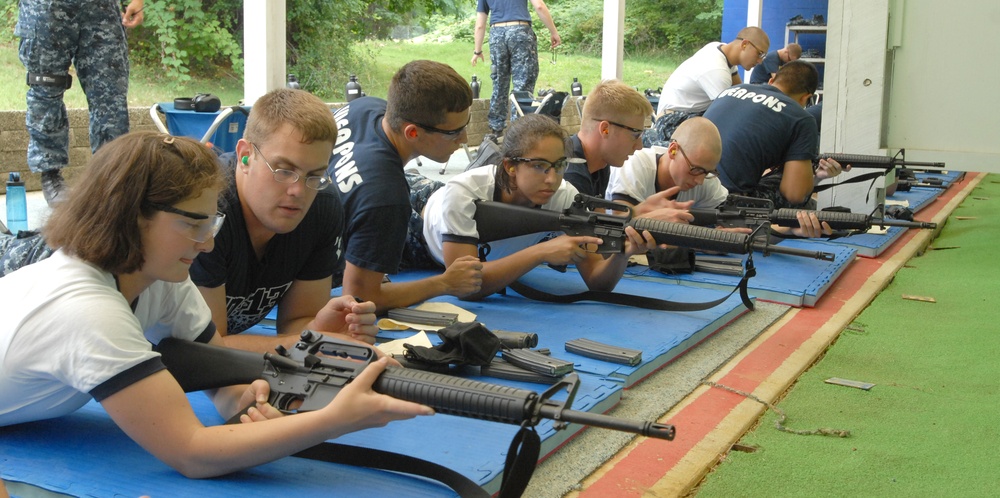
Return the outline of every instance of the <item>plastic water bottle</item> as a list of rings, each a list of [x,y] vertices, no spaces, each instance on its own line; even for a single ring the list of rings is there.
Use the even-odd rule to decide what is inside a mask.
[[[357,81],[356,75],[351,74],[345,88],[345,94],[347,102],[351,102],[351,101],[364,95],[362,91],[361,86]]]
[[[582,96],[583,94],[582,89],[582,85],[578,82],[578,78],[574,77],[573,82],[571,86],[571,96]]]
[[[10,172],[8,180],[6,184],[6,204],[7,226],[11,233],[16,235],[19,230],[28,230],[27,219],[27,208],[25,187],[19,172]]]
[[[479,99],[480,94],[481,84],[478,80],[477,76],[473,74],[470,86],[471,86],[473,99]]]

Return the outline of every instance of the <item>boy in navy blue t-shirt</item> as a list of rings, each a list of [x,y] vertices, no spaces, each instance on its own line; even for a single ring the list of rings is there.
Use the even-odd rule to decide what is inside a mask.
[[[375,302],[379,312],[410,305],[441,295],[465,296],[478,291],[481,284],[481,264],[476,258],[463,258],[440,275],[413,282],[383,282],[384,275],[398,273],[404,247],[411,210],[408,185],[403,169],[407,162],[420,155],[444,163],[467,138],[465,128],[469,122],[472,97],[470,85],[451,66],[427,60],[417,60],[404,65],[391,79],[387,101],[368,96],[357,99],[334,113],[339,134],[327,169],[343,201],[345,210],[345,266],[343,272],[343,293]]]

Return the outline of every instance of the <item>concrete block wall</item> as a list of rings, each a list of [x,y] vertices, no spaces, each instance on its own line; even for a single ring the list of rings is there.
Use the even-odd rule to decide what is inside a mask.
[[[9,171],[19,171],[28,191],[41,190],[40,175],[29,171],[26,161],[28,137],[25,125],[25,111],[0,111],[0,176],[4,181],[0,183],[0,189],[6,192],[5,182]],[[89,118],[87,109],[68,109],[70,128],[70,163],[63,171],[64,178],[72,185],[74,176],[80,173],[91,156],[88,127]],[[478,99],[473,102],[468,130],[468,143],[470,147],[478,146],[489,131],[487,120],[489,99]],[[561,118],[561,125],[570,134],[575,134],[580,128],[580,116],[577,105],[578,97],[569,97],[566,101]],[[134,107],[129,109],[131,130],[157,130],[150,116],[148,107]],[[344,103],[332,103],[331,108],[341,107]]]
[[[3,180],[1,189],[6,192],[5,184],[9,172],[16,171],[20,173],[28,191],[41,190],[40,175],[30,171],[27,165],[27,152],[28,136],[26,128],[24,111],[0,111],[0,176]],[[70,148],[69,153],[70,164],[62,170],[67,183],[72,183],[73,179],[82,169],[90,158],[91,154],[89,139],[89,117],[87,109],[69,109],[68,114],[70,126],[69,137]],[[129,108],[130,129],[134,131],[139,130],[157,130],[149,115],[149,108],[136,108]]]

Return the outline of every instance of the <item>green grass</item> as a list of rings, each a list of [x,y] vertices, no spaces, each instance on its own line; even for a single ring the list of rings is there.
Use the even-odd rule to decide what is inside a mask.
[[[197,93],[212,93],[218,95],[224,105],[235,105],[243,96],[242,76],[238,77],[231,76],[214,79],[194,78],[183,88],[162,79],[159,68],[151,67],[133,66],[131,74],[128,100],[130,106],[147,107],[160,102],[172,102],[175,97],[190,97]],[[0,110],[24,110],[26,106],[26,75],[24,67],[18,59],[17,43],[0,45]],[[65,94],[64,100],[68,108],[87,108],[87,101],[78,80],[74,77],[73,85]]]
[[[414,43],[409,41],[389,42],[379,41],[360,44],[359,50],[376,54],[377,60],[372,73],[357,75],[366,94],[384,97],[391,77],[397,68],[414,59],[426,58],[449,64],[468,80],[475,74],[482,83],[480,98],[488,98],[492,91],[489,62],[480,62],[474,68],[470,62],[472,55],[472,44],[464,41]],[[549,88],[569,92],[574,76],[583,84],[584,93],[601,81],[601,57],[568,54],[561,47],[557,52],[553,64],[551,51],[539,52],[540,71],[535,91]],[[648,88],[658,89],[679,63],[677,57],[660,55],[650,56],[635,56],[625,55],[622,80],[641,91]],[[488,55],[488,45],[483,49]]]
[[[488,61],[474,67],[470,64],[472,43],[465,41],[431,42],[415,43],[411,41],[399,42],[372,41],[359,44],[357,48],[370,62],[368,68],[358,72],[358,79],[367,94],[384,98],[392,74],[406,62],[421,58],[431,59],[449,64],[467,79],[476,74],[482,82],[481,98],[490,98],[492,86]],[[224,105],[235,105],[243,96],[242,77],[233,75],[215,79],[194,78],[183,87],[164,81],[157,67],[133,66],[129,94],[129,106],[145,107],[154,103],[172,101],[175,97],[192,96],[197,93],[212,93],[218,95]],[[540,72],[535,91],[550,88],[568,92],[574,77],[579,79],[585,93],[601,80],[601,57],[568,54],[560,48],[553,65],[551,51],[540,52]],[[25,70],[18,59],[16,43],[0,45],[0,110],[25,110]],[[625,56],[623,80],[641,91],[647,88],[659,88],[679,62],[674,56]],[[77,81],[66,93],[65,100],[68,108],[86,108],[86,99]]]
[[[828,427],[851,430],[850,438],[792,435],[774,430],[775,414],[766,414],[757,428],[743,437],[741,444],[757,448],[756,453],[730,452],[699,488],[698,498],[745,496],[790,497],[890,497],[997,496],[996,443],[1000,438],[996,415],[1000,400],[996,359],[1000,351],[1000,336],[996,332],[1000,298],[990,290],[1000,278],[1000,267],[989,262],[995,252],[996,214],[1000,197],[1000,179],[990,174],[956,210],[932,245],[952,250],[933,250],[911,260],[896,274],[891,284],[854,321],[855,330],[845,331],[819,362],[804,373],[778,406],[788,414],[787,426],[795,430]],[[875,388],[867,391],[823,383],[829,376],[876,383]],[[906,294],[935,297],[935,304],[901,299]]]

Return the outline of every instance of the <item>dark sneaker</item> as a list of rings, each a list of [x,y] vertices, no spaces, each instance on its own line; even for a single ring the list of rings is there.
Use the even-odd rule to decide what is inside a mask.
[[[812,19],[810,23],[811,25],[818,26],[824,26],[826,25],[825,21],[824,16],[819,14],[815,14]]]
[[[44,171],[41,175],[41,181],[44,198],[50,207],[54,207],[65,199],[65,193],[66,187],[63,177],[58,169]]]
[[[790,18],[786,25],[803,25],[809,22],[801,15],[797,15],[791,18]]]

